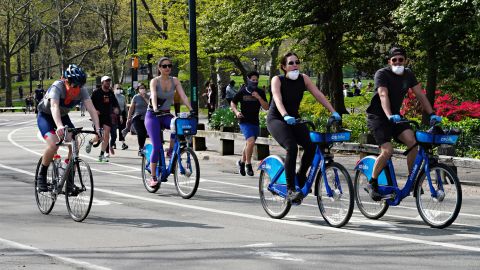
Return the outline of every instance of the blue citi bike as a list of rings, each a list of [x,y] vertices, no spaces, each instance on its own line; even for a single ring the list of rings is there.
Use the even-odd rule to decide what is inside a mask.
[[[418,146],[418,152],[411,172],[407,179],[403,188],[398,185],[393,164],[390,158],[378,178],[378,191],[383,197],[379,202],[371,199],[367,185],[370,183],[376,156],[368,156],[358,161],[355,167],[356,173],[354,182],[357,206],[364,216],[371,219],[377,219],[382,217],[390,206],[396,206],[413,191],[418,211],[424,222],[435,228],[444,228],[452,224],[458,215],[461,207],[462,199],[461,185],[455,172],[445,164],[439,163],[438,158],[433,152],[434,148],[442,144],[455,144],[458,138],[459,131],[453,130],[444,131],[437,125],[433,124],[428,131],[421,131],[417,122],[404,119],[399,123],[407,123],[415,125],[415,134]]]
[[[310,131],[310,136],[311,140],[315,145],[315,155],[305,183],[303,187],[299,187],[297,176],[295,179],[295,184],[297,191],[301,191],[304,198],[309,194],[314,183],[316,188],[314,190],[320,212],[324,219],[330,226],[337,227],[341,227],[348,222],[353,212],[354,204],[354,200],[353,185],[349,174],[345,167],[334,161],[334,157],[330,150],[334,143],[348,141],[352,132],[345,130],[331,133],[330,128],[334,123],[333,119],[329,119],[327,126],[327,133],[323,133]],[[288,200],[286,180],[285,175],[284,162],[282,158],[275,155],[271,155],[264,159],[259,166],[260,173],[259,180],[259,190],[260,198],[263,208],[270,217],[280,219],[284,217],[289,211],[293,204],[299,204]],[[310,126],[311,130],[315,130],[315,125],[310,121],[297,119],[297,123],[304,123]],[[336,123],[341,126],[341,121]]]
[[[169,175],[173,173],[175,186],[178,193],[183,199],[188,199],[195,195],[199,185],[200,175],[200,169],[198,159],[192,147],[192,137],[196,134],[197,128],[197,118],[191,116],[187,113],[180,113],[178,118],[173,118],[171,127],[175,129],[175,141],[171,158],[167,166],[164,149],[160,148],[159,161],[156,168],[156,175],[159,180],[157,185],[153,187],[149,186],[149,180],[151,175],[150,162],[150,156],[154,146],[150,144],[145,145],[142,154],[142,161],[141,166],[142,178],[144,186],[148,192],[153,193],[157,192],[162,182],[166,182]],[[160,117],[171,113],[158,112],[155,116]],[[163,130],[162,132],[162,142],[163,140]]]

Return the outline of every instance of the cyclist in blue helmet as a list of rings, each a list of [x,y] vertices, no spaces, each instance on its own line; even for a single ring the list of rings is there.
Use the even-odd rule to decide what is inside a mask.
[[[38,105],[38,114],[37,121],[38,127],[47,144],[42,160],[42,165],[37,179],[37,185],[40,191],[48,191],[46,180],[47,171],[50,163],[58,149],[57,142],[63,137],[65,127],[75,128],[67,114],[81,102],[83,102],[91,117],[97,131],[100,131],[99,122],[97,112],[94,107],[87,90],[84,86],[85,85],[87,76],[81,68],[71,63],[65,70],[61,79],[54,82],[47,90],[42,100]],[[72,154],[70,148],[68,158]]]

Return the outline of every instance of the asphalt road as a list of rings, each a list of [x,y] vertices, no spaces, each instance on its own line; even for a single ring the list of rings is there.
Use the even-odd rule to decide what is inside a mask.
[[[463,204],[461,212],[455,223],[447,229],[431,229],[419,217],[413,198],[406,198],[399,207],[391,207],[381,220],[368,220],[356,209],[349,223],[341,229],[331,228],[322,220],[314,196],[307,197],[301,206],[293,207],[285,219],[277,220],[268,217],[261,206],[258,194],[258,177],[243,177],[237,174],[233,158],[220,158],[212,152],[200,152],[201,182],[197,194],[188,201],[178,196],[171,180],[163,185],[156,194],[147,193],[142,185],[140,175],[140,159],[136,155],[134,136],[129,138],[130,149],[118,151],[109,164],[97,162],[98,149],[94,149],[90,155],[80,152],[92,168],[95,182],[95,199],[89,217],[82,223],[74,222],[68,215],[63,198],[59,198],[51,215],[43,215],[37,210],[33,191],[34,169],[44,147],[38,132],[34,115],[3,113],[0,118],[0,269],[264,269],[297,269],[318,268],[341,269],[383,269],[388,268],[423,269],[478,269],[480,264],[480,187],[463,186]],[[339,156],[335,160],[352,169],[357,157]],[[72,117],[77,126],[89,126],[88,120],[74,113]],[[210,142],[209,149],[215,149],[216,143]]]

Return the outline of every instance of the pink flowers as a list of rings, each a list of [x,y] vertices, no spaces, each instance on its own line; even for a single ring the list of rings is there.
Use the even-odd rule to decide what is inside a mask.
[[[435,93],[436,98],[435,99],[434,106],[436,114],[447,118],[454,121],[459,121],[469,117],[472,118],[480,118],[480,101],[466,101],[460,102],[449,94],[441,95],[441,90],[436,90]],[[407,96],[403,102],[401,114],[410,117],[419,117],[422,111],[421,107],[412,90],[409,89]],[[427,91],[423,88],[424,93]]]

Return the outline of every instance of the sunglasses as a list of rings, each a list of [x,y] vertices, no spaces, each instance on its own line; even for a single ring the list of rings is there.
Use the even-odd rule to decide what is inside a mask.
[[[294,61],[296,62],[292,61],[290,61],[286,64],[288,65],[292,65],[297,64],[295,65],[300,65],[301,62],[298,60]]]
[[[161,67],[164,68],[168,68],[166,67],[171,68],[174,66],[171,64],[162,64]]]
[[[396,63],[398,60],[399,63],[403,63],[405,59],[403,58],[391,58],[391,62],[394,63]]]

